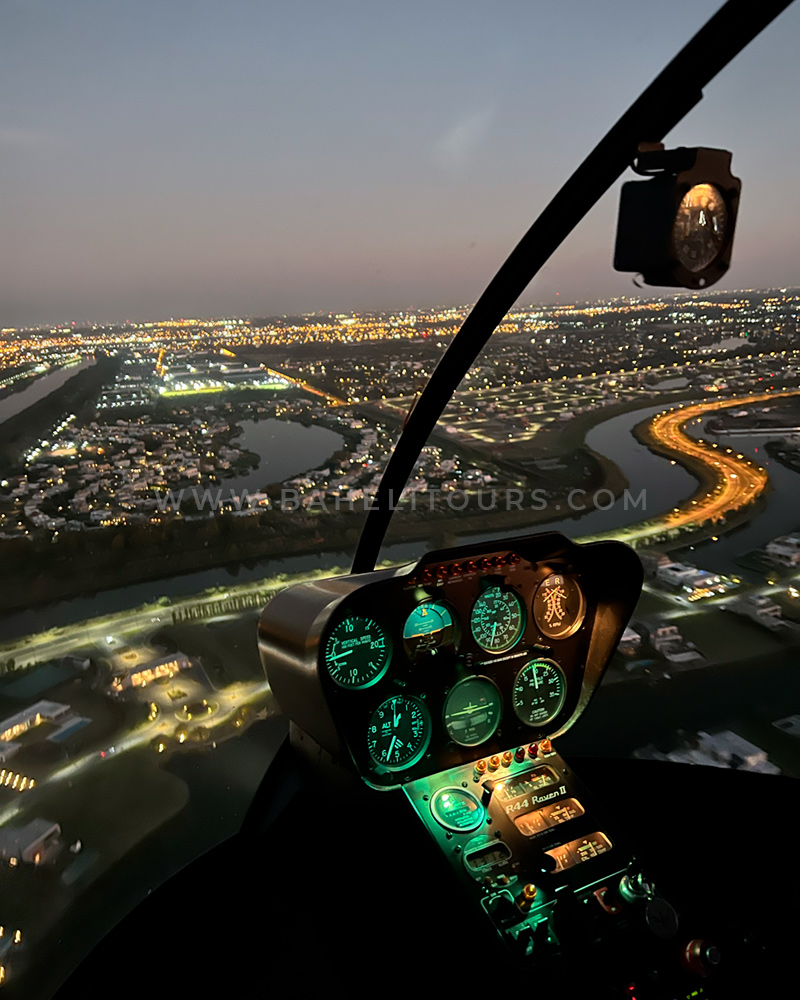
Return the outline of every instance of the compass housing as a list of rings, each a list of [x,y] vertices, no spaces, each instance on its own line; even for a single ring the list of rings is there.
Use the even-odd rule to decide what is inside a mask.
[[[681,147],[673,150],[651,150],[639,154],[634,169],[649,180],[628,182],[622,186],[613,266],[617,271],[637,272],[645,284],[651,285],[703,289],[715,284],[729,270],[742,181],[731,173],[731,152],[722,149]]]

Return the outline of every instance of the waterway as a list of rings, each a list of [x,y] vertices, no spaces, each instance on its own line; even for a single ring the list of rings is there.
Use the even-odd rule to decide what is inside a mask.
[[[615,463],[629,482],[628,497],[624,494],[611,504],[608,494],[597,496],[595,508],[547,524],[547,530],[560,531],[572,537],[610,531],[665,513],[693,494],[698,484],[698,480],[682,467],[661,456],[654,454],[634,437],[632,431],[637,424],[662,411],[666,405],[662,404],[630,411],[601,422],[589,431],[585,443],[594,451],[605,456]],[[573,498],[574,505],[591,507],[592,495],[584,497],[579,495]],[[635,506],[629,497],[636,501],[644,490],[643,500]]]
[[[663,403],[618,415],[597,425],[587,435],[587,445],[615,462],[630,482],[629,495],[636,499],[644,490],[646,508],[626,501],[623,495],[606,509],[594,509],[542,525],[539,530],[560,531],[573,538],[614,530],[666,512],[693,495],[698,481],[685,469],[666,458],[653,454],[631,434],[637,424],[663,409]],[[121,611],[165,596],[177,599],[226,583],[255,581],[283,573],[292,574],[335,566],[345,568],[351,563],[352,552],[328,551],[312,554],[217,567],[103,591],[93,596],[79,597],[0,617],[0,640],[6,640],[54,626],[65,625],[99,615]],[[767,466],[773,486],[763,511],[749,524],[714,543],[710,541],[697,546],[694,560],[701,566],[723,573],[743,573],[735,558],[800,525],[800,512],[796,504],[798,476],[769,458],[763,450],[763,438],[750,440],[738,434],[730,446],[750,453]],[[269,461],[289,461],[291,457],[268,452],[277,421],[268,420],[253,424],[237,442],[243,445],[258,444]],[[387,546],[380,557],[393,562],[409,561],[422,555],[429,546],[422,540]],[[303,453],[303,469],[314,468],[332,452],[322,455],[326,439],[334,451],[339,446],[335,432],[328,432],[332,438],[316,437],[319,448],[312,462],[310,453]],[[504,531],[471,535],[470,541],[486,540],[524,533]],[[247,485],[248,475],[225,483],[237,483],[237,488],[256,489],[263,484],[260,472],[256,484]],[[575,497],[575,503],[590,503],[591,497]],[[326,429],[300,427],[305,431]],[[714,439],[726,443],[723,435]]]
[[[111,924],[184,864],[236,830],[285,730],[272,720],[250,727],[242,737],[222,744],[212,755],[202,751],[170,757],[168,768],[191,788],[188,806],[134,848],[117,866],[105,873],[70,906],[66,916],[39,945],[41,955],[61,954],[59,961],[30,965],[25,982],[31,997],[50,995],[58,980]],[[793,652],[777,657],[768,693],[752,665],[715,667],[680,675],[668,686],[649,687],[643,681],[602,687],[594,708],[563,741],[562,752],[592,754],[600,744],[606,753],[624,756],[649,742],[672,743],[677,728],[729,727],[732,719],[750,717],[752,704],[768,700],[767,707],[742,733],[770,750],[788,773],[797,773],[796,755],[779,758],[785,749],[767,720],[787,714],[797,702],[798,684]],[[681,467],[648,451],[631,433],[635,425],[663,408],[654,406],[619,415],[601,423],[586,436],[589,447],[615,461],[630,482],[629,493],[636,497],[644,490],[646,508],[627,506],[622,498],[608,508],[552,523],[546,527],[574,536],[612,530],[667,511],[691,496],[697,481]],[[232,567],[221,567],[106,591],[92,598],[79,598],[0,618],[0,636],[18,635],[130,607],[166,595],[174,598],[234,580],[243,581],[349,563],[350,553],[330,552]],[[766,464],[773,486],[764,511],[751,524],[717,542],[698,546],[696,562],[729,572],[736,556],[795,526],[800,517],[794,502],[798,479],[763,452],[763,439],[737,436],[730,446]],[[279,460],[314,468],[340,445],[334,440],[317,437],[320,453],[299,449],[297,436],[285,454],[273,421],[263,421],[245,429],[238,443],[267,459],[255,482],[244,474],[233,488],[255,490],[280,474],[274,463]],[[398,561],[419,556],[427,546],[422,541],[387,547],[382,557]],[[702,434],[704,420],[691,430]],[[625,727],[613,724],[625,718]]]
[[[260,458],[258,466],[254,469],[223,481],[223,491],[231,490],[235,495],[241,495],[243,490],[252,493],[260,491],[267,485],[284,481],[319,467],[344,444],[344,438],[334,431],[317,425],[305,426],[299,423],[269,418],[262,420],[247,420],[240,423],[243,432],[232,441],[232,447],[258,454]]]
[[[754,459],[768,471],[770,486],[762,512],[756,517],[732,532],[718,536],[718,541],[706,541],[694,547],[693,561],[705,568],[729,575],[733,573],[763,582],[763,574],[743,569],[736,558],[761,547],[772,539],[800,528],[800,505],[798,501],[800,482],[798,474],[770,457],[763,446],[770,438],[760,434],[750,436],[741,433],[708,435],[704,429],[709,417],[696,420],[686,428],[692,436],[701,437]],[[771,438],[776,440],[783,435],[777,430]]]
[[[0,400],[0,424],[17,415],[63,386],[70,378],[94,364],[94,360],[88,360],[75,365],[60,369],[36,378],[33,383],[23,389]]]

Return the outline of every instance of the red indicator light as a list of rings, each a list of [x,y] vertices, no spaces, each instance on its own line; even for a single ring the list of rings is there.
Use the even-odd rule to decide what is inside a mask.
[[[480,562],[480,566],[481,570],[485,572],[490,570],[494,567],[491,559],[487,558],[483,558]]]
[[[453,564],[450,568],[451,575],[456,576],[461,575],[463,571],[460,564]]]
[[[514,757],[517,762],[522,762],[525,758],[525,749],[522,747],[518,747],[515,751]]]
[[[537,744],[533,743],[528,746],[528,751],[527,749],[528,754],[531,758],[535,758],[537,755],[538,748]]]
[[[436,576],[442,579],[446,578],[449,574],[449,566],[442,565],[437,567],[436,572]]]
[[[423,584],[429,583],[433,580],[433,575],[430,569],[426,569],[422,571],[421,578]]]
[[[477,570],[476,564],[472,561],[468,561],[464,566],[464,571],[467,573],[473,573]]]
[[[514,553],[509,553],[507,557],[507,562],[511,565],[515,565],[519,563],[521,558],[518,554]]]

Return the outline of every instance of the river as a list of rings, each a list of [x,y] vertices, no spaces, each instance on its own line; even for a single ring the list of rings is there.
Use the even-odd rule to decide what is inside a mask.
[[[622,413],[599,424],[587,434],[587,445],[615,462],[630,482],[629,493],[635,498],[644,489],[646,509],[626,503],[623,496],[605,510],[597,509],[542,525],[540,530],[560,531],[573,538],[604,531],[611,531],[667,511],[692,495],[697,485],[696,479],[679,465],[652,453],[635,439],[631,431],[638,423],[663,409],[663,404]],[[54,626],[65,625],[99,615],[121,611],[161,597],[184,597],[227,582],[256,580],[282,573],[292,574],[335,566],[346,568],[352,559],[352,552],[329,551],[313,554],[217,567],[103,591],[95,596],[79,597],[0,617],[0,638],[6,640]],[[714,543],[710,541],[697,546],[695,560],[704,567],[725,573],[742,572],[734,558],[800,525],[800,514],[796,505],[797,475],[765,456],[762,439],[750,439],[737,434],[733,446],[767,464],[774,487],[767,500],[765,510],[749,524]],[[291,455],[278,457],[281,429],[301,426],[269,420],[253,424],[237,442],[245,447],[259,444],[268,462],[291,461]],[[420,557],[429,546],[422,540],[387,546],[380,558],[399,563]],[[319,458],[303,452],[303,461],[293,463],[309,469],[325,460],[323,445],[338,447],[338,435],[329,431],[331,438],[315,437]],[[259,470],[225,482],[233,488],[257,489],[264,481]],[[503,531],[470,536],[471,541],[505,537],[515,532]],[[325,428],[300,428],[305,431]]]
[[[22,412],[33,404],[38,402],[65,384],[70,378],[94,364],[94,360],[59,369],[36,378],[33,383],[18,392],[14,392],[0,400],[0,424]]]
[[[771,540],[781,535],[790,533],[800,528],[800,506],[797,501],[800,479],[797,474],[769,456],[764,447],[770,436],[762,434],[750,436],[741,433],[712,435],[705,432],[705,424],[712,417],[704,417],[692,423],[687,429],[694,437],[704,436],[708,440],[730,448],[739,453],[751,457],[766,469],[769,475],[770,485],[763,511],[755,518],[730,533],[718,536],[718,541],[707,541],[695,546],[693,560],[703,567],[721,573],[747,576],[755,580],[763,579],[763,574],[743,569],[736,561],[737,557],[762,547]],[[777,430],[772,439],[781,438],[781,433]]]
[[[286,729],[281,720],[267,720],[249,728],[242,737],[222,743],[212,755],[204,751],[170,756],[166,767],[190,787],[188,806],[143,840],[72,901],[66,914],[55,919],[46,937],[36,944],[39,954],[62,956],[21,970],[29,996],[49,997],[58,981],[110,925],[178,869],[236,830]],[[637,747],[653,742],[671,743],[679,726],[696,729],[714,724],[724,727],[765,695],[761,676],[750,663],[683,673],[667,687],[635,682],[602,687],[595,706],[562,742],[563,752],[593,754],[601,743],[608,754],[626,756]],[[591,429],[586,444],[615,461],[629,481],[633,496],[645,490],[647,509],[626,507],[622,498],[608,508],[545,526],[575,536],[617,528],[670,509],[693,494],[697,482],[685,469],[649,452],[631,433],[636,424],[664,408],[653,406],[612,417]],[[258,579],[281,572],[292,573],[333,565],[348,566],[350,553],[332,552],[261,562],[253,566],[221,567],[105,591],[94,597],[79,598],[0,618],[0,635],[10,637],[127,608],[163,596],[187,595],[234,580]],[[797,482],[796,475],[763,454],[763,440],[736,437],[735,447],[767,464],[774,487],[764,511],[749,525],[718,542],[698,547],[697,562],[724,568],[733,557],[794,526],[799,519],[793,504]],[[261,469],[229,482],[234,489],[256,490],[278,472],[277,462],[286,461],[289,475],[322,462],[338,445],[337,436],[314,438],[320,452],[294,449],[302,438],[292,425],[269,420],[247,427],[237,443],[262,455]],[[798,683],[791,651],[782,654],[771,676],[770,717],[786,715],[796,703]],[[383,557],[399,561],[419,556],[427,547],[422,541],[386,547]],[[774,728],[751,720],[744,734],[771,748]],[[620,718],[634,721],[630,727],[612,724]],[[283,440],[294,442],[283,455]],[[702,423],[692,431],[702,433]]]

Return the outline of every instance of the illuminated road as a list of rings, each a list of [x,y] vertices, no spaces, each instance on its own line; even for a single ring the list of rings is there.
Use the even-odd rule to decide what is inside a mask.
[[[307,382],[278,370],[265,367],[266,372],[273,377],[277,377],[295,386],[324,399],[329,406],[345,406],[350,405],[350,401],[342,399],[319,389]]]
[[[264,579],[231,586],[222,593],[219,588],[172,601],[165,607],[158,604],[149,604],[22,637],[0,644],[0,660],[12,658],[18,668],[45,662],[71,653],[78,649],[87,650],[94,646],[103,653],[117,651],[126,641],[139,640],[158,631],[164,625],[172,624],[174,619],[186,622],[195,621],[201,625],[213,619],[214,615],[202,615],[195,618],[182,612],[196,611],[205,605],[213,606],[240,595],[245,596],[255,592],[267,595],[291,584],[321,576],[341,574],[346,572],[338,566],[325,570],[307,571],[282,579]],[[234,609],[217,617],[236,617],[237,613]]]
[[[669,455],[692,471],[692,464],[685,459],[692,459],[703,464],[713,477],[714,483],[706,492],[697,494],[684,505],[662,516],[606,534],[630,542],[668,530],[699,526],[706,522],[723,524],[728,516],[752,504],[766,489],[769,479],[765,469],[741,453],[710,442],[694,440],[684,429],[692,421],[724,409],[747,406],[800,395],[800,389],[700,402],[664,411],[651,419],[648,429],[659,451]]]

